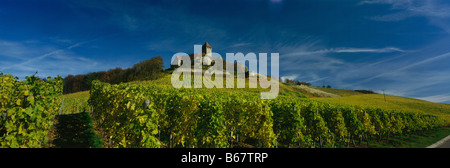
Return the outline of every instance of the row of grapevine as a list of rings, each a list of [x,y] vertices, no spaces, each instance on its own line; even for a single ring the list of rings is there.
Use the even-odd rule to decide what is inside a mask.
[[[160,147],[160,142],[154,137],[158,132],[158,115],[155,111],[153,104],[145,104],[145,100],[143,95],[141,92],[142,88],[141,86],[124,84],[118,85],[112,85],[95,81],[92,84],[91,95],[88,102],[92,107],[94,112],[92,116],[96,122],[96,126],[103,130],[103,136],[108,139],[104,142],[114,147]]]
[[[401,112],[389,111],[378,109],[349,106],[336,105],[306,100],[292,100],[280,98],[274,101],[272,104],[274,110],[274,131],[277,133],[279,142],[283,143],[289,146],[293,145],[301,147],[314,147],[316,144],[322,147],[334,147],[339,143],[348,143],[353,140],[365,138],[373,136],[384,137],[391,135],[399,135],[403,133],[409,133],[431,129],[443,125],[443,120],[435,116]]]
[[[94,108],[94,118],[105,131],[105,136],[112,141],[113,147],[143,147],[142,139],[151,137],[153,145],[149,147],[161,147],[160,142],[169,147],[213,147],[217,148],[230,147],[243,143],[258,147],[335,147],[339,144],[344,144],[359,139],[375,136],[383,137],[420,131],[437,127],[442,125],[442,120],[434,116],[358,107],[329,104],[307,99],[301,99],[285,96],[281,96],[273,100],[262,100],[257,93],[253,94],[249,92],[245,94],[240,90],[182,89],[176,89],[170,86],[158,85],[127,84],[113,85],[94,81],[89,102]],[[145,118],[145,122],[136,122],[140,118]],[[145,101],[149,102],[149,106],[143,106]]]
[[[53,124],[54,115],[58,114],[61,103],[63,85],[61,77],[55,78],[47,78],[46,80],[42,80],[34,76],[26,77],[26,80],[20,81],[10,75],[0,75],[0,147],[10,147],[14,148],[21,147],[40,147],[46,144],[48,131]]]
[[[160,127],[162,135],[160,140],[168,142],[169,147],[183,146],[184,147],[229,147],[234,143],[249,141],[253,145],[265,147],[272,147],[275,142],[275,136],[272,129],[272,121],[271,112],[267,105],[254,96],[250,96],[235,94],[229,94],[221,91],[211,92],[207,90],[197,89],[175,89],[168,87],[147,87],[146,94],[149,100],[154,103],[160,118]]]
[[[263,147],[273,147],[276,141],[275,135],[272,129],[272,116],[271,111],[267,104],[263,103],[261,99],[250,96],[246,97],[242,95],[228,95],[210,92],[208,93],[200,90],[192,89],[178,89],[158,87],[145,87],[138,85],[130,85],[126,84],[116,85],[112,85],[95,81],[91,90],[91,95],[89,101],[90,105],[93,106],[93,118],[104,131],[104,137],[109,138],[113,147],[138,147],[143,144],[138,143],[142,135],[132,134],[128,132],[150,132],[155,129],[154,134],[148,134],[153,138],[158,137],[161,142],[165,142],[170,147],[229,147],[234,143],[244,142]],[[158,125],[153,129],[145,129],[133,127],[133,119],[137,115],[143,115],[152,120],[152,125]],[[143,110],[140,106],[146,99],[151,104]],[[151,147],[160,147],[157,145]]]

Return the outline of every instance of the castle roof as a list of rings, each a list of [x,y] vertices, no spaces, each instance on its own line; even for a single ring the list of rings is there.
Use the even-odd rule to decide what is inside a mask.
[[[202,46],[205,46],[211,48],[212,48],[209,44],[208,42],[204,42],[206,43]]]

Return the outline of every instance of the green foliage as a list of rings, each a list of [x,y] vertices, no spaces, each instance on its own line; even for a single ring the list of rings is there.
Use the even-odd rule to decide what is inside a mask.
[[[84,92],[80,92],[68,94],[63,95],[62,107],[60,110],[60,114],[72,114],[77,113],[86,112],[90,111],[90,107],[88,104],[89,95],[89,91],[82,91]]]
[[[281,95],[275,100],[262,100],[259,93],[240,89],[177,89],[158,80],[153,82],[136,82],[129,84],[112,85],[98,81],[94,81],[89,100],[90,105],[94,107],[93,118],[103,130],[113,147],[160,147],[219,148],[232,147],[236,144],[246,144],[256,147],[335,147],[343,143],[348,143],[355,138],[363,139],[369,136],[377,136],[401,135],[405,133],[427,130],[442,126],[444,120],[435,116],[365,107],[353,106],[327,103],[310,99],[304,99],[291,95]],[[150,104],[148,107],[143,107],[144,100],[149,100]]]
[[[306,127],[304,119],[301,114],[301,110],[302,104],[298,102],[287,99],[277,99],[277,101],[272,101],[271,108],[274,114],[273,116],[274,124],[273,128],[279,142],[283,144],[287,144],[288,147],[294,146],[303,147],[309,147],[312,145],[312,141],[311,136],[308,136],[306,132]]]
[[[315,100],[327,103],[344,105],[357,106],[367,108],[371,108],[380,109],[384,111],[393,111],[409,113],[415,113],[425,115],[430,115],[437,116],[445,120],[444,125],[446,126],[450,126],[450,104],[440,103],[434,103],[422,100],[415,99],[409,98],[386,95],[386,101],[383,94],[359,94],[357,95],[350,95],[341,97],[321,98],[312,98]],[[332,91],[337,91],[337,89],[328,89],[327,92]]]
[[[247,95],[234,94],[230,95],[220,95],[224,97],[224,108],[227,113],[225,115],[228,122],[228,130],[233,130],[233,141],[240,142],[245,142],[253,145],[259,147],[273,147],[276,142],[276,137],[272,129],[273,125],[272,112],[269,107],[267,103],[262,100],[257,96],[253,95]]]
[[[64,78],[64,94],[90,90],[91,86],[93,80],[99,80],[103,82],[107,82],[113,84],[118,84],[132,81],[145,80],[152,80],[160,78],[162,75],[164,65],[163,64],[163,60],[161,56],[157,56],[152,58],[148,60],[142,61],[138,63],[133,65],[133,67],[125,69],[119,68],[111,69],[107,71],[92,72],[87,74],[79,75],[69,75]]]
[[[110,136],[116,133],[120,133],[116,127],[124,127],[129,124],[123,122],[109,113],[124,115],[130,113],[137,113],[132,110],[122,112],[118,112],[128,104],[142,104],[144,99],[149,100],[158,118],[153,118],[162,135],[158,134],[160,141],[168,143],[170,147],[229,147],[231,142],[246,142],[255,146],[264,147],[273,147],[276,142],[276,137],[272,130],[273,125],[272,112],[267,104],[260,99],[258,94],[247,95],[237,94],[233,94],[231,98],[227,92],[220,91],[212,92],[208,90],[186,89],[176,89],[172,87],[164,87],[153,85],[144,86],[142,85],[133,85],[129,86],[126,84],[112,85],[96,81],[94,81],[89,102],[94,108],[94,119],[100,123],[100,127],[109,129],[106,134]],[[125,103],[121,103],[125,93],[138,98],[131,99]],[[115,125],[110,125],[109,122],[119,122]],[[136,88],[136,91],[130,91],[130,88]],[[132,141],[127,138],[124,142]],[[127,147],[123,145],[119,147]]]
[[[198,110],[196,115],[197,117],[197,126],[195,131],[195,135],[198,139],[198,147],[208,147],[225,148],[229,146],[227,130],[224,109],[222,105],[221,106],[222,101],[213,97],[204,97],[204,100],[200,101],[200,110]]]
[[[322,111],[321,115],[322,114],[327,124],[327,126],[330,130],[331,133],[339,140],[346,140],[344,139],[348,134],[348,132],[345,124],[345,120],[341,111],[342,109],[330,104],[325,104],[321,107],[323,107]]]
[[[158,132],[158,115],[152,103],[145,107],[144,102],[145,98],[141,92],[142,88],[141,86],[131,86],[127,84],[115,85],[94,81],[91,91],[91,95],[88,101],[93,108],[93,116],[95,121],[97,121],[97,126],[102,129],[110,144],[114,147],[159,147],[160,145],[159,141],[154,137]]]
[[[311,103],[307,105],[305,109],[303,110],[303,114],[305,117],[305,119],[307,127],[307,133],[310,134],[315,144],[317,141],[321,147],[333,147],[334,145],[334,136],[330,131],[326,125],[326,123],[321,114],[318,108],[322,109],[321,105],[315,102],[311,102]]]
[[[53,117],[57,114],[61,104],[62,86],[62,80],[60,77],[54,78],[49,78],[42,80],[35,76],[26,77],[26,81],[19,81],[10,75],[0,75],[0,82],[0,146],[16,148],[21,147],[40,147],[46,144],[47,140],[47,134],[50,128],[53,124]]]
[[[55,130],[56,134],[55,139],[51,142],[57,148],[101,148],[103,143],[100,138],[95,132],[92,128],[93,120],[86,111],[82,113],[62,115],[58,115],[55,117],[56,121]]]

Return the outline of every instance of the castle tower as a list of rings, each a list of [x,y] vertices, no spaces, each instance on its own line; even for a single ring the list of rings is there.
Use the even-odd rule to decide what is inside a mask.
[[[205,56],[212,56],[212,47],[207,43],[209,42],[205,42],[205,43],[202,47],[202,53],[205,53]]]
[[[211,65],[212,59],[212,47],[207,43],[209,42],[205,42],[205,43],[202,47],[202,53],[204,53],[203,62],[204,65]]]

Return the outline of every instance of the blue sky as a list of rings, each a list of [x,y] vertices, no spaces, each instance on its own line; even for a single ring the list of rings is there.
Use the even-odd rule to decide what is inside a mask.
[[[388,94],[418,98],[435,102],[450,103],[450,2],[443,0],[349,0],[344,1],[250,0],[209,1],[207,0],[179,1],[168,0],[154,1],[75,0],[71,1],[41,0],[1,0],[0,5],[0,71],[22,78],[38,71],[38,75],[42,77],[60,75],[64,77],[70,74],[81,74],[120,67],[127,68],[138,62],[158,55],[162,56],[167,68],[173,54],[180,52],[193,53],[193,44],[202,44],[207,40],[216,52],[224,56],[228,52],[280,53],[280,76],[287,78],[310,82],[314,85],[328,84],[335,88],[352,89],[369,89],[379,92],[383,89]]]

